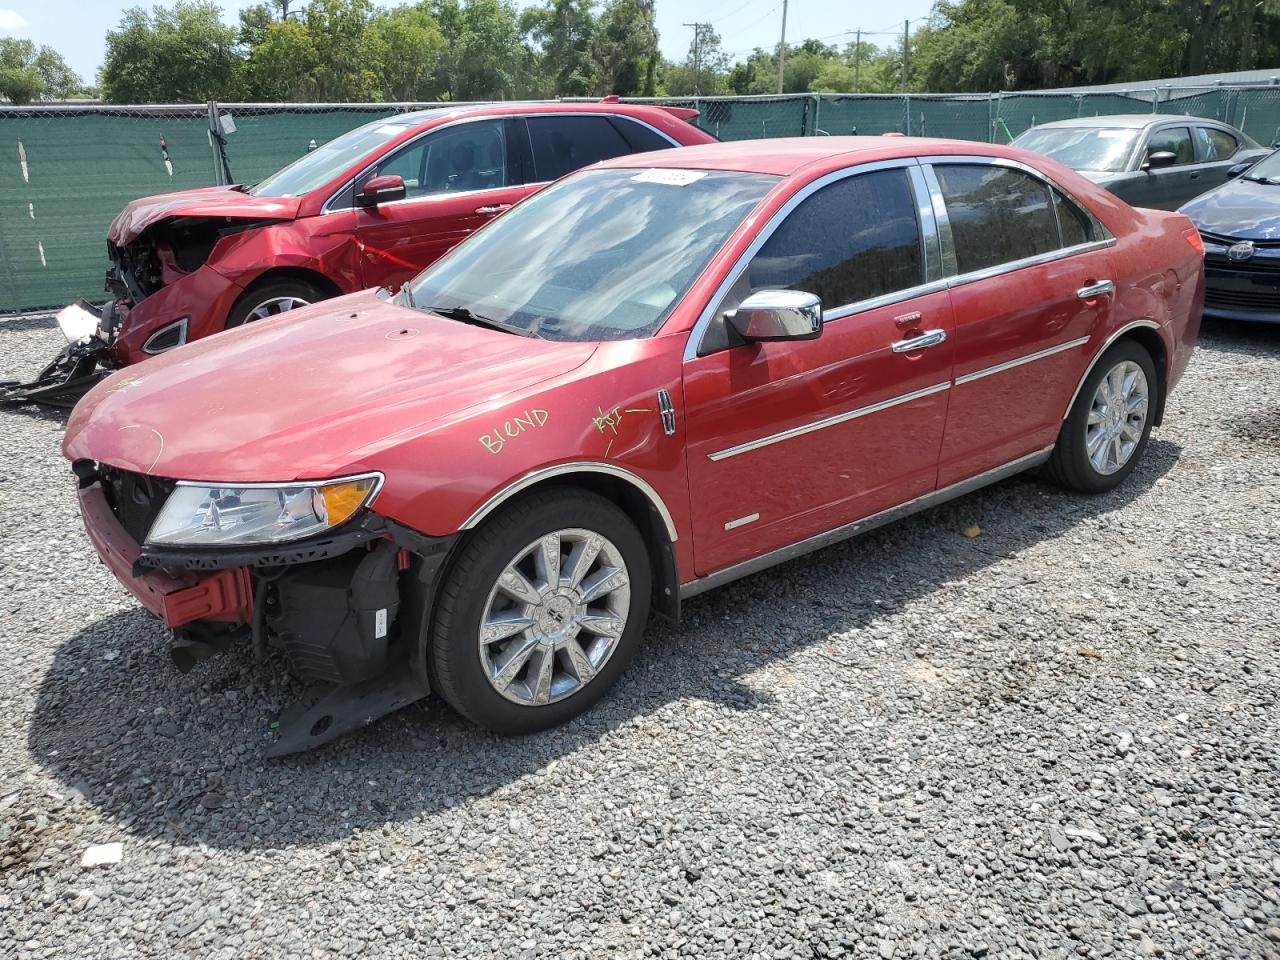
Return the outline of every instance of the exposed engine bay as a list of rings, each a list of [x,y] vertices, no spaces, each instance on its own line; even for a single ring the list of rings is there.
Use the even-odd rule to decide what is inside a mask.
[[[215,246],[222,238],[262,225],[261,221],[202,217],[177,217],[163,220],[148,227],[137,238],[120,247],[108,241],[108,254],[112,264],[107,273],[106,288],[118,303],[126,307],[135,305],[161,288],[191,273],[206,263]]]

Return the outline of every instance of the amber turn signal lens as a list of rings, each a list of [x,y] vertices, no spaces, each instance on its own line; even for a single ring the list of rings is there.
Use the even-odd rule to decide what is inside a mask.
[[[331,527],[342,523],[358,510],[366,501],[377,480],[370,476],[323,485],[319,491],[324,504],[327,524]]]
[[[1204,248],[1203,241],[1197,229],[1192,228],[1184,231],[1184,237],[1192,248],[1196,250],[1200,255],[1204,256]]]

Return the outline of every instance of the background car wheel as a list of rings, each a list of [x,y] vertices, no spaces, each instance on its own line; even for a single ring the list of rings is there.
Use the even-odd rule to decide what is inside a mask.
[[[649,559],[643,538],[627,516],[612,502],[584,490],[561,490],[532,494],[497,513],[471,535],[443,585],[425,658],[437,691],[457,711],[483,727],[505,734],[527,734],[563,723],[593,705],[618,678],[637,649],[649,612],[651,580]]]
[[[1046,469],[1051,479],[1063,486],[1083,493],[1099,493],[1116,487],[1132,472],[1148,445],[1158,384],[1154,363],[1146,349],[1134,341],[1122,340],[1104,354],[1086,379],[1062,428]]]
[[[325,299],[330,295],[316,286],[301,280],[283,279],[252,286],[235,303],[228,315],[224,328],[228,329],[259,320]]]

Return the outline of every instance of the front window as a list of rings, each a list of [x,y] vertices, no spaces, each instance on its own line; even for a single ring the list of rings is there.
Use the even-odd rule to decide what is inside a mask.
[[[1145,155],[1149,158],[1152,154],[1165,152],[1174,154],[1174,165],[1195,163],[1195,154],[1189,127],[1173,127],[1159,130],[1150,135]]]
[[[1136,143],[1138,131],[1133,129],[1060,127],[1062,128],[1034,128],[1017,137],[1010,145],[1047,156],[1075,170],[1112,173],[1123,171]]]
[[[367,155],[405,132],[406,123],[386,120],[380,120],[349,131],[327,142],[253,186],[248,192],[255,196],[278,197],[294,197],[307,193],[324,185],[340,175]]]
[[[399,298],[407,305],[546,339],[573,341],[596,341],[641,338],[654,333],[723,243],[778,180],[776,176],[738,172],[634,168],[586,170],[538,193],[459,246],[406,285]]]

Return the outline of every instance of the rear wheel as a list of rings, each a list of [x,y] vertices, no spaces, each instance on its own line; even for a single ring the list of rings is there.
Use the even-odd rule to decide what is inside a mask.
[[[560,490],[529,496],[498,513],[472,534],[442,587],[427,658],[436,690],[453,708],[481,726],[506,734],[530,733],[563,723],[593,705],[618,678],[638,647],[648,614],[650,599],[650,565],[644,540],[628,517],[612,502],[583,490]]]
[[[1047,467],[1050,478],[1067,488],[1086,493],[1099,493],[1116,487],[1134,470],[1148,444],[1158,383],[1154,364],[1147,350],[1135,341],[1121,340],[1103,355],[1085,380],[1060,433]]]
[[[329,294],[307,281],[294,279],[282,279],[269,281],[251,287],[236,302],[229,313],[225,326],[228,329],[290,311],[327,298]]]

